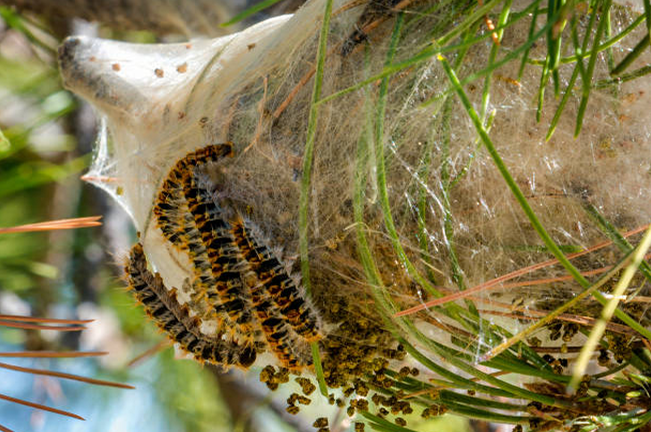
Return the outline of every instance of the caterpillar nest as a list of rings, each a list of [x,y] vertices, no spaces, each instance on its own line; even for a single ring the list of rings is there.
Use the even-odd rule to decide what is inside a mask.
[[[622,275],[611,269],[636,245],[651,216],[651,141],[649,137],[649,78],[611,80],[609,74],[644,34],[636,13],[617,4],[609,8],[610,36],[632,30],[577,67],[573,50],[605,35],[601,7],[575,8],[547,23],[538,2],[515,1],[508,13],[498,7],[485,17],[472,2],[333,2],[323,66],[316,59],[326,1],[313,0],[292,16],[275,17],[232,36],[173,45],[140,45],[78,37],[68,38],[59,51],[65,86],[94,104],[103,119],[95,158],[87,179],[108,192],[129,212],[140,236],[127,268],[137,298],[178,344],[199,359],[246,368],[271,363],[260,375],[271,389],[288,380],[288,374],[313,370],[312,346],[318,347],[327,385],[350,397],[349,414],[369,411],[369,400],[379,418],[413,413],[405,397],[411,391],[425,418],[448,410],[465,413],[453,392],[436,390],[418,371],[452,380],[459,388],[538,403],[528,414],[495,414],[503,421],[544,428],[552,415],[567,423],[577,413],[602,414],[604,407],[590,401],[564,398],[569,370],[603,306],[587,295],[496,359],[486,356],[491,349],[578,295],[604,275],[598,291],[608,293]],[[606,327],[601,366],[632,357],[644,341],[640,334],[615,320]],[[650,327],[645,300],[650,277],[638,272],[618,309],[645,328]],[[519,392],[497,380],[475,387],[471,376],[487,379],[474,365],[505,371],[507,361],[522,361]],[[574,277],[549,258],[564,252],[576,270]],[[159,288],[154,300],[139,295],[144,279]],[[551,70],[549,51],[561,37],[564,44]],[[295,412],[304,396],[295,395],[288,410]],[[457,302],[437,303],[436,299],[450,294]],[[576,408],[563,415],[553,410],[559,406]],[[166,302],[175,304],[176,311],[156,307]],[[600,366],[594,361],[589,373],[598,373]],[[569,89],[556,99],[555,88]]]

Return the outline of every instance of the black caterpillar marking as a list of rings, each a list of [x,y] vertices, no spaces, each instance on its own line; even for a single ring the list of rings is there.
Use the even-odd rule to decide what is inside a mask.
[[[308,355],[303,355],[301,349],[305,343],[299,339],[293,330],[279,317],[280,315],[275,307],[268,294],[257,278],[254,272],[249,269],[244,276],[247,286],[251,289],[252,303],[253,309],[266,341],[270,349],[279,361],[282,367],[292,370],[298,370],[311,364],[311,359]]]
[[[282,367],[292,370],[297,370],[304,367],[310,363],[309,359],[301,358],[304,356],[297,356],[294,347],[292,338],[286,322],[278,318],[268,318],[262,322],[262,328],[272,351],[279,361]]]
[[[182,238],[184,231],[182,221],[187,212],[184,207],[188,204],[183,195],[183,185],[186,174],[191,173],[195,167],[211,162],[216,162],[226,157],[231,157],[233,152],[231,143],[212,145],[190,153],[176,163],[164,181],[156,201],[153,211],[156,217],[158,226],[167,240],[177,247],[182,249],[186,247]]]

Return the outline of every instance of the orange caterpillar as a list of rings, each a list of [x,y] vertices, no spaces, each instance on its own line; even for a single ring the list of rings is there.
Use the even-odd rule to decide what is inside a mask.
[[[283,367],[292,370],[298,370],[312,363],[310,357],[305,355],[301,355],[297,353],[298,349],[293,340],[287,325],[285,322],[278,318],[268,318],[262,322],[262,328],[265,334],[271,349]]]
[[[205,257],[205,249],[201,243],[200,236],[193,219],[187,207],[187,202],[182,194],[181,175],[176,166],[169,174],[163,183],[153,210],[158,227],[169,242],[179,250],[187,251],[193,264],[193,270],[195,277],[192,283],[193,289],[192,302],[196,313],[203,318],[210,319],[217,319],[216,314],[207,301],[206,294],[208,286],[214,285],[211,273],[210,264]]]
[[[224,144],[209,146],[191,153],[177,162],[164,181],[158,196],[153,210],[158,225],[166,239],[179,249],[188,249],[183,237],[186,233],[183,221],[187,213],[187,202],[183,194],[184,177],[196,167],[211,162],[216,162],[225,157],[233,155],[232,146],[229,142]]]
[[[252,340],[250,329],[246,325],[251,319],[245,314],[237,314],[230,311],[241,304],[237,301],[224,304],[219,292],[221,285],[227,285],[221,290],[231,293],[236,293],[243,290],[238,274],[234,277],[228,274],[222,274],[222,280],[215,280],[207,250],[192,215],[189,213],[184,216],[186,229],[184,234],[181,238],[185,240],[188,253],[192,260],[195,277],[192,283],[193,290],[191,297],[193,301],[203,312],[197,311],[203,318],[216,319],[220,327],[239,338],[247,340]],[[239,328],[243,323],[246,328]]]
[[[235,365],[245,368],[251,367],[257,356],[256,347],[252,344],[240,345],[232,339],[226,340],[219,337],[209,337],[200,332],[200,321],[190,316],[187,307],[181,306],[176,298],[175,290],[167,290],[160,276],[152,274],[147,268],[147,261],[142,247],[138,242],[131,250],[129,258],[125,266],[126,278],[136,298],[143,306],[147,313],[161,330],[165,331],[170,339],[178,343],[186,351],[193,354],[196,359],[226,366]]]

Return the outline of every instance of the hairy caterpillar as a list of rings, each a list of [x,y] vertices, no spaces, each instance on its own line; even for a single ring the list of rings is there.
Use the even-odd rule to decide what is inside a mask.
[[[187,206],[187,202],[182,193],[180,172],[173,168],[163,183],[153,210],[157,224],[163,235],[176,249],[187,251],[193,264],[193,270],[195,277],[192,283],[193,290],[192,295],[193,309],[202,318],[219,320],[214,309],[209,304],[206,297],[207,287],[214,284],[212,277],[210,265],[205,254],[205,250],[200,240],[200,235]]]
[[[183,222],[187,214],[187,200],[183,194],[184,180],[187,174],[192,172],[195,167],[211,162],[215,162],[225,157],[233,155],[231,143],[209,146],[188,154],[177,162],[166,177],[157,198],[153,211],[156,217],[158,226],[167,240],[181,250],[187,249],[187,244],[183,241],[183,237],[186,232]]]
[[[245,368],[251,367],[256,358],[256,350],[253,344],[239,345],[234,339],[226,340],[216,337],[210,337],[200,332],[200,322],[198,318],[190,316],[187,307],[180,305],[175,295],[175,290],[168,290],[158,274],[152,274],[147,268],[147,261],[142,247],[138,242],[131,249],[129,258],[125,266],[126,277],[130,287],[136,298],[143,306],[148,315],[154,320],[157,326],[167,333],[169,337],[186,351],[193,354],[196,359],[226,366],[235,365]]]
[[[232,155],[232,144],[210,145],[190,153],[176,163],[164,180],[153,211],[157,224],[164,236],[176,249],[187,252],[192,264],[194,277],[192,281],[191,306],[200,319],[217,318],[217,335],[228,334],[236,346],[238,342],[259,352],[265,344],[285,368],[297,370],[311,364],[308,343],[322,339],[317,313],[253,226],[238,215],[228,218],[213,192],[205,170],[206,165]],[[252,355],[247,351],[247,360]]]
[[[253,271],[249,269],[245,274],[243,278],[251,291],[253,309],[260,324],[263,333],[271,351],[276,357],[283,367],[292,370],[296,370],[311,364],[311,360],[310,356],[305,354],[306,348],[305,343],[299,339],[293,330],[280,318],[277,310],[263,286],[259,281]]]
[[[232,267],[237,265],[236,251],[227,232],[214,230],[221,219],[220,209],[203,202],[210,199],[209,192],[192,186],[194,169],[209,162],[215,162],[233,153],[230,143],[217,146],[210,146],[192,153],[178,161],[165,179],[154,208],[157,224],[166,238],[178,249],[187,251],[192,262],[194,274],[192,300],[198,309],[197,313],[204,318],[216,320],[221,328],[244,339],[252,339],[251,316],[248,308],[244,307],[245,297],[239,274],[227,271]],[[189,182],[190,194],[186,193],[185,185]],[[214,259],[219,261],[220,266],[216,267]]]
[[[299,369],[311,363],[311,359],[305,355],[301,355],[299,350],[294,341],[285,322],[278,318],[268,318],[262,322],[262,327],[272,351],[280,362],[282,366],[288,369],[293,370]]]
[[[227,221],[222,211],[213,201],[210,191],[204,186],[192,168],[184,174],[183,185],[183,191],[188,203],[188,208],[194,219],[209,261],[215,283],[208,292],[208,296],[214,301],[220,303],[233,322],[243,327],[244,331],[252,331],[251,325],[250,298],[241,280],[240,270],[242,266],[242,260],[230,230],[230,225]]]
[[[291,327],[297,334],[308,342],[315,341],[321,339],[317,315],[314,310],[307,302],[292,279],[288,275],[284,267],[273,254],[269,247],[256,237],[254,229],[239,216],[233,223],[233,230],[236,241],[244,257],[257,277],[262,289],[267,291],[271,300]]]

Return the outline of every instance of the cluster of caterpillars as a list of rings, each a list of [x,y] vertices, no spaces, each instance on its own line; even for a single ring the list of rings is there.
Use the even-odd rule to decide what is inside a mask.
[[[176,298],[174,289],[167,290],[159,275],[150,273],[141,245],[137,244],[133,248],[126,268],[127,278],[137,298],[144,306],[146,311],[167,334],[185,350],[193,354],[198,360],[211,362],[227,367],[233,365],[247,369],[261,352],[271,351],[282,366],[291,370],[299,370],[310,365],[309,344],[322,338],[318,314],[253,225],[238,213],[227,215],[213,190],[207,168],[233,153],[232,145],[228,143],[208,146],[188,154],[177,162],[163,182],[153,210],[157,225],[166,240],[177,250],[190,256],[193,277],[188,282],[191,300],[182,307]],[[204,320],[218,323],[214,335],[207,335],[199,331]]]

